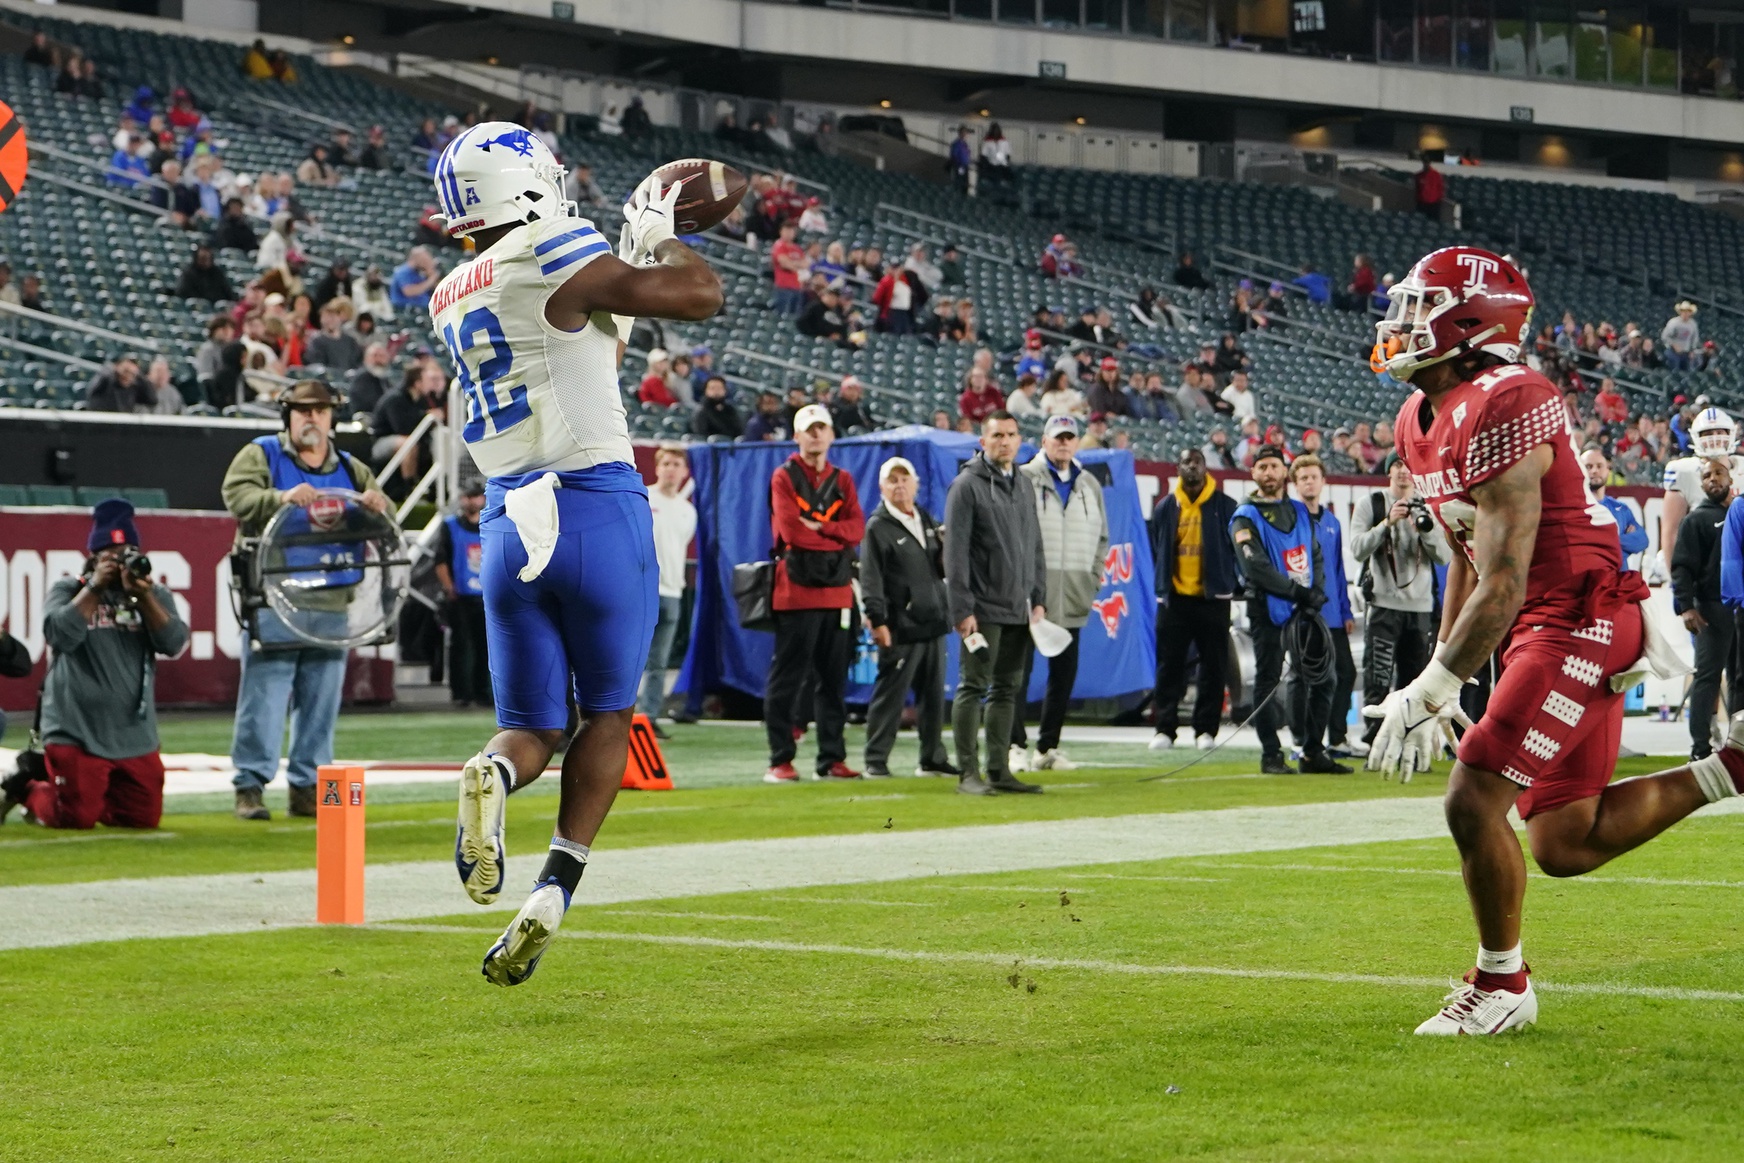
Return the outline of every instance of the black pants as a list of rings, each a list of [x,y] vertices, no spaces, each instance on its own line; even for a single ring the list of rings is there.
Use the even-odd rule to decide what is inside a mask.
[[[846,710],[843,696],[851,645],[850,631],[842,625],[842,609],[818,610],[779,611],[775,613],[775,649],[766,683],[764,711],[771,766],[793,762],[797,749],[793,736],[795,695],[809,676],[815,680],[814,713],[818,739],[817,770],[846,760],[844,733]]]
[[[1041,712],[1037,745],[1039,751],[1046,752],[1057,748],[1078,670],[1081,627],[1070,628],[1071,641],[1065,650],[1049,661],[1049,670]],[[1027,700],[1036,651],[1032,648],[1026,656],[1022,684],[1018,690],[1011,741],[1014,746],[1027,747],[1028,743],[1024,722]]]
[[[1250,607],[1255,662],[1253,722],[1266,757],[1281,757],[1282,749],[1276,728],[1285,723],[1302,725],[1302,733],[1296,736],[1306,757],[1320,757],[1324,752],[1323,740],[1332,706],[1333,684],[1294,683],[1278,698],[1267,699],[1279,684],[1286,655],[1282,629],[1273,625],[1263,608]],[[1293,671],[1300,668],[1301,659],[1290,659]],[[1294,617],[1314,617],[1298,610]]]
[[[892,647],[878,649],[878,673],[867,715],[867,735],[864,756],[868,768],[886,766],[899,727],[908,691],[915,692],[920,764],[937,768],[950,760],[942,742],[945,666],[943,638],[914,643],[893,643]]]
[[[1389,693],[1407,684],[1422,672],[1431,654],[1431,614],[1370,606],[1366,624],[1363,693],[1365,705],[1379,705]],[[1379,719],[1366,720],[1364,740],[1371,743],[1379,727]]]
[[[1333,646],[1335,672],[1325,729],[1326,745],[1332,747],[1343,747],[1347,740],[1348,722],[1355,679],[1355,667],[1347,633],[1341,625],[1329,628]],[[1302,685],[1299,676],[1292,674],[1289,685],[1290,728],[1297,743],[1305,748],[1309,730],[1306,721],[1307,695],[1298,689]]]
[[[1178,706],[1186,690],[1189,647],[1197,647],[1199,672],[1197,693],[1191,720],[1194,735],[1215,735],[1221,720],[1228,672],[1230,601],[1174,594],[1160,612],[1157,631],[1156,730],[1172,737],[1178,728]]]
[[[1002,779],[1010,775],[1008,745],[1023,672],[1025,654],[1034,648],[1028,624],[979,624],[979,632],[987,639],[987,646],[978,651],[959,650],[959,682],[952,709],[954,743],[958,767],[969,777],[983,774],[977,748],[983,720],[988,747],[986,775]]]
[[[1730,611],[1719,601],[1702,601],[1697,607],[1708,626],[1694,636],[1695,670],[1689,693],[1688,721],[1692,743],[1691,758],[1711,754],[1710,732],[1722,675],[1732,660],[1735,631],[1735,623]]]
[[[453,698],[458,701],[492,705],[493,697],[486,642],[486,621],[483,597],[462,595],[455,598],[449,605],[449,684]]]

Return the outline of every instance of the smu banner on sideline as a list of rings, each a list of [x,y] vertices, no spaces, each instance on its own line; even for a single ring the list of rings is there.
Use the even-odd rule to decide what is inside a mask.
[[[231,601],[229,556],[236,523],[227,513],[184,510],[140,513],[135,516],[144,550],[150,558],[156,581],[171,591],[179,615],[190,628],[190,641],[180,656],[157,659],[156,695],[159,705],[234,705],[239,681],[242,638]],[[91,528],[90,509],[80,507],[0,508],[0,625],[26,645],[35,664],[30,677],[0,680],[0,708],[14,712],[34,707],[45,670],[44,606],[50,588],[60,578],[80,576],[87,558],[84,547]],[[378,650],[354,651],[346,680],[347,699],[370,702],[391,701],[393,694],[392,647],[378,648],[386,657],[372,657]]]
[[[698,515],[696,592],[690,645],[679,681],[679,689],[730,687],[760,696],[773,652],[773,634],[741,630],[730,592],[734,565],[768,559],[771,543],[769,495],[771,475],[798,447],[791,442],[692,445],[689,451]],[[1111,534],[1101,591],[1083,635],[1076,695],[1087,698],[1109,697],[1150,688],[1154,673],[1154,584],[1150,551],[1131,453],[1100,450],[1081,453],[1080,462],[1104,479]],[[868,515],[881,502],[876,476],[885,459],[900,455],[913,463],[920,478],[917,503],[942,521],[947,493],[961,466],[979,448],[974,436],[916,427],[835,441],[829,460],[854,478],[862,508]],[[1030,694],[1038,699],[1045,684],[1046,664],[1038,657]],[[870,700],[870,684],[849,682],[848,699],[859,703]],[[956,635],[951,635],[948,685],[954,689]],[[1019,463],[1035,453],[1026,445]]]

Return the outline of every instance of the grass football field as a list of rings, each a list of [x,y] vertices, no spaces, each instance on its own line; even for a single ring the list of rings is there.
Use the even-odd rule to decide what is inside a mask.
[[[509,991],[487,985],[478,964],[526,886],[513,877],[500,911],[474,907],[454,881],[452,792],[435,786],[384,787],[370,793],[369,861],[429,877],[418,906],[356,929],[215,920],[210,933],[57,944],[40,902],[74,912],[111,895],[198,915],[202,903],[313,868],[313,824],[236,822],[221,796],[174,797],[160,834],[0,832],[0,1083],[0,1160],[444,1160],[448,1159],[1245,1160],[1729,1159],[1744,1156],[1736,1092],[1744,1067],[1744,816],[1706,813],[1588,878],[1530,882],[1525,950],[1542,994],[1539,1027],[1497,1040],[1413,1038],[1476,948],[1450,842],[1435,824],[1444,768],[1402,787],[1374,776],[1256,777],[1257,753],[1229,751],[1163,780],[1139,782],[1194,756],[1113,743],[1072,746],[1080,770],[1040,774],[1044,796],[973,799],[932,778],[764,787],[760,729],[716,724],[677,728],[666,750],[679,790],[621,795],[562,933],[531,982]],[[347,714],[337,737],[341,758],[455,761],[489,733],[483,715]],[[555,780],[509,800],[510,855],[537,859],[555,809]],[[165,751],[226,751],[229,719],[213,716],[166,721]],[[913,770],[913,738],[905,735],[891,769]],[[1672,762],[1628,760],[1623,775]]]

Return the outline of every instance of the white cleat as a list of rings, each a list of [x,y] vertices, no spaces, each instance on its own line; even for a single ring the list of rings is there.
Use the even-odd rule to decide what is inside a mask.
[[[554,877],[536,886],[510,925],[486,954],[481,971],[488,980],[499,986],[519,985],[530,977],[561,924],[570,902],[570,895]]]
[[[1011,773],[1028,772],[1034,769],[1029,754],[1024,748],[1013,745],[1008,748],[1008,768]]]
[[[1174,746],[1174,740],[1172,736],[1158,731],[1148,745],[1148,749],[1154,751],[1171,750]]]
[[[1196,746],[1199,751],[1210,751],[1216,744],[1215,735],[1208,733],[1203,733],[1196,736]]]
[[[1075,770],[1080,766],[1068,758],[1059,749],[1048,751],[1040,752],[1037,757],[1034,770]]]
[[[501,769],[481,752],[466,763],[461,776],[455,854],[456,867],[467,894],[478,904],[492,904],[501,891],[504,883],[506,858],[503,840],[507,787]]]
[[[1444,1000],[1446,1004],[1439,1012],[1416,1028],[1415,1034],[1433,1036],[1492,1035],[1534,1024],[1538,1015],[1538,1004],[1535,992],[1529,979],[1523,992],[1516,993],[1505,990],[1482,990],[1476,985],[1475,971]]]

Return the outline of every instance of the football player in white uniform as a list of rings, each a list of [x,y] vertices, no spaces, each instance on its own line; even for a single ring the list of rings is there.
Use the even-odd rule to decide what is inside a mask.
[[[635,467],[616,376],[623,342],[636,315],[701,321],[722,305],[720,281],[702,258],[675,237],[672,211],[681,187],[645,183],[628,208],[618,253],[563,195],[564,170],[539,139],[517,124],[490,122],[469,128],[447,145],[433,174],[447,233],[472,239],[477,256],[442,279],[431,299],[432,322],[454,363],[466,408],[463,438],[488,481],[481,527],[488,646],[499,731],[463,768],[455,856],[462,884],[476,902],[492,903],[504,885],[504,799],[541,775],[563,737],[572,695],[582,722],[563,759],[556,830],[533,892],[484,960],[483,975],[497,985],[516,985],[531,975],[563,917],[624,773],[634,705],[658,611],[657,572],[647,491]]]
[[[1732,470],[1734,497],[1744,485],[1744,457],[1736,454],[1737,439],[1735,423],[1723,410],[1709,406],[1697,414],[1691,426],[1692,455],[1671,460],[1666,464],[1663,480],[1665,495],[1660,521],[1661,537],[1660,559],[1657,563],[1659,577],[1667,577],[1678,528],[1689,511],[1704,501],[1701,485],[1701,466],[1705,459],[1729,458]]]

